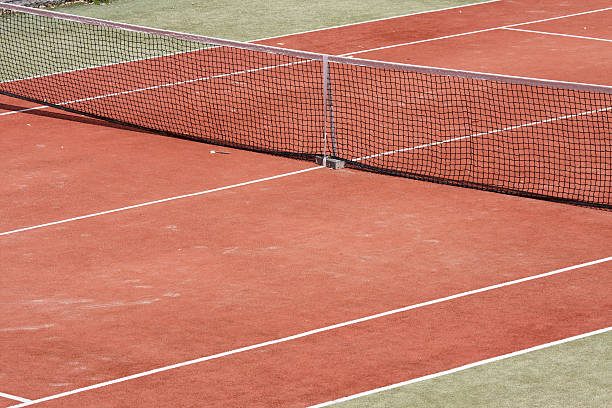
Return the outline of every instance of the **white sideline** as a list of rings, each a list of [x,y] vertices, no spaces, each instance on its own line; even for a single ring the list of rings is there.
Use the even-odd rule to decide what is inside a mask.
[[[0,116],[5,116],[20,113],[26,112],[34,110],[39,110],[49,108],[49,106],[45,105],[42,105],[33,107],[30,108],[26,108],[18,110],[13,111],[9,111],[1,113],[0,112]]]
[[[583,36],[567,34],[551,32],[539,31],[535,30],[521,29],[509,27],[508,27],[502,29],[507,30],[522,32],[541,34],[555,36],[583,39],[590,40],[606,42],[611,42],[612,44],[612,39],[607,39],[595,37]]]
[[[299,174],[323,168],[322,166],[317,166],[295,171],[281,174],[273,176],[221,187],[193,193],[170,197],[158,200],[138,204],[114,209],[85,215],[75,217],[61,220],[13,230],[0,233],[0,237],[17,233],[70,222],[99,216],[143,207],[191,197],[199,196],[211,193],[230,189],[267,181],[273,180]]]
[[[277,38],[281,38],[291,36],[335,29],[345,27],[382,21],[412,16],[417,15],[426,14],[461,8],[463,8],[497,2],[502,0],[490,0],[481,2],[464,5],[454,6],[443,8],[410,13],[394,16],[386,17],[339,25],[297,32],[262,38],[248,41],[253,43]]]
[[[13,406],[10,408],[19,408],[61,398],[80,393],[147,376],[228,356],[261,348],[291,341],[340,328],[408,311],[489,291],[555,275],[574,270],[607,262],[612,261],[612,257],[608,257],[544,273],[489,286],[444,297],[396,309],[316,329],[285,337],[227,351],[147,371],[100,383],[53,395]]]
[[[605,8],[566,15],[531,21],[508,25],[494,27],[490,28],[455,34],[444,36],[421,40],[397,44],[385,46],[343,54],[341,56],[350,56],[375,51],[392,48],[423,43],[457,37],[498,30],[503,29],[507,29],[524,25],[532,24],[556,20],[566,18],[612,10],[612,7]]]
[[[500,133],[512,130],[544,124],[583,116],[603,112],[612,111],[612,106],[605,108],[582,112],[575,114],[561,116],[533,122],[516,125],[494,130],[466,135],[453,138],[425,144],[403,148],[351,159],[351,161],[361,161],[403,152],[411,151],[444,144],[476,137]]]
[[[31,402],[32,400],[20,397],[6,393],[0,392],[0,397],[17,401],[22,402]]]
[[[58,106],[62,106],[95,100],[114,97],[117,96],[128,95],[134,93],[143,92],[157,89],[193,83],[228,77],[235,75],[240,75],[255,72],[274,69],[294,65],[306,63],[308,61],[300,61],[298,62],[294,62],[269,66],[265,66],[257,68],[220,74],[181,81],[176,82],[159,84],[141,88],[135,89],[88,97],[75,100],[67,101],[56,104]],[[46,108],[47,106],[44,105],[31,108],[22,109],[17,111],[12,111],[0,113],[1,116]]]
[[[147,57],[137,58],[135,59],[109,63],[98,65],[94,65],[81,68],[71,69],[66,70],[62,71],[53,72],[49,74],[43,74],[27,77],[8,80],[4,81],[0,81],[0,85],[6,83],[10,82],[23,81],[46,77],[71,73],[94,69],[126,64],[136,62],[146,61],[155,59],[159,59],[176,55],[180,55],[203,51],[207,50],[207,48],[202,48],[186,51],[180,51],[172,53]]]
[[[424,376],[410,380],[371,390],[330,401],[310,406],[309,408],[320,408],[325,407],[339,403],[348,401],[408,385],[436,378],[450,374],[466,370],[475,367],[521,355],[570,342],[596,335],[605,333],[612,330],[612,326],[602,329],[551,342],[525,349],[499,356],[491,358],[468,364],[448,370]]]

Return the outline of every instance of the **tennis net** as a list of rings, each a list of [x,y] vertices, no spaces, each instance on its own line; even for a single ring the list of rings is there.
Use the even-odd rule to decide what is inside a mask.
[[[181,137],[257,151],[308,158],[320,156],[341,160],[352,166],[405,177],[529,197],[612,209],[612,87],[556,82],[337,57],[134,26],[0,3],[0,90],[2,94],[95,117]]]

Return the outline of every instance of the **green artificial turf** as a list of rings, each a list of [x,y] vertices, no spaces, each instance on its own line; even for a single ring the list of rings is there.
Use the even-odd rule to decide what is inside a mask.
[[[136,32],[114,29],[21,13],[8,13],[0,16],[0,42],[3,46],[0,50],[0,82],[13,80],[85,68],[170,54],[203,48],[203,44],[173,39],[169,40]]]
[[[612,369],[612,333],[602,334],[418,383],[336,405],[340,408],[373,407],[528,407],[538,408],[599,407],[612,406]],[[115,0],[110,4],[74,4],[58,7],[57,11],[147,26],[238,40],[248,40],[355,22],[473,3],[469,0],[368,0],[340,0],[332,1],[310,0],[209,0]],[[72,34],[79,31],[68,23],[58,27],[53,40],[49,42],[51,26],[38,24],[30,26],[30,35],[20,40],[8,30],[0,31],[0,42],[6,45],[5,52],[0,52],[0,67],[10,67],[10,71],[0,69],[0,81],[78,68],[146,57],[135,50],[129,48],[102,50],[86,55],[79,51],[80,59],[65,59],[56,50],[76,48],[83,39]],[[197,47],[187,42],[170,46],[157,46],[151,55],[161,55]],[[27,41],[31,46],[29,53],[19,53]],[[21,16],[5,15],[0,18],[26,18]],[[15,60],[17,55],[22,55],[23,61]],[[134,34],[117,34],[120,38]],[[99,35],[115,35],[101,31]],[[140,41],[151,41],[143,37]]]
[[[108,4],[97,5],[81,3],[66,5],[56,8],[61,12],[172,30],[243,41],[325,27],[423,11],[480,2],[473,0],[336,0],[332,1],[326,0],[239,0],[115,0]]]
[[[239,40],[247,40],[354,22],[472,3],[475,0],[416,0],[410,1],[384,0],[365,2],[361,0],[340,0],[332,2],[317,0],[242,0],[238,2],[230,0],[115,0],[109,3],[99,2],[84,2],[67,4],[53,8],[61,12],[153,27]],[[122,30],[108,29],[17,13],[0,14],[4,28],[0,32],[0,42],[6,46],[0,52],[0,82],[7,81],[144,58],[201,48],[201,44],[177,41],[158,41],[157,38]]]
[[[467,370],[333,405],[334,408],[434,408],[438,407],[469,408],[491,407],[500,408],[512,407],[529,408],[595,408],[612,407],[612,332],[597,335],[472,368]]]

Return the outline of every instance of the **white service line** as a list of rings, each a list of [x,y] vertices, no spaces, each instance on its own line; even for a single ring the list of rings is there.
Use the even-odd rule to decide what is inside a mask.
[[[450,10],[475,6],[498,2],[502,0],[490,0],[481,2],[464,5],[454,6],[438,9],[416,12],[400,15],[380,18],[333,26],[285,34],[251,40],[248,42],[254,43],[267,40],[310,33],[329,30],[351,26],[364,24],[388,20],[413,16],[418,15],[427,14]]]
[[[514,27],[529,24],[533,24],[543,22],[553,21],[555,20],[578,16],[591,14],[605,11],[612,10],[612,7],[607,7],[605,8],[597,9],[588,11],[559,16],[555,17],[547,18],[542,19],[533,21],[509,25],[506,27]]]
[[[351,56],[359,54],[364,53],[399,47],[413,45],[441,40],[451,38],[465,36],[485,32],[497,30],[504,27],[493,27],[495,28],[490,28],[455,34],[414,41],[396,44],[378,47],[370,49],[357,51],[341,54],[341,56]]]
[[[253,184],[277,179],[299,174],[323,168],[322,165],[305,169],[254,180],[217,188],[207,190],[183,195],[176,196],[119,208],[75,217],[61,220],[13,230],[0,233],[0,236],[4,236],[26,231],[42,228],[95,217],[143,207],[191,197],[199,196],[211,193],[249,185]]]
[[[424,376],[410,380],[371,390],[330,401],[310,406],[309,408],[320,408],[330,406],[335,404],[352,400],[374,394],[394,389],[408,385],[432,379],[462,371],[475,367],[521,355],[555,346],[596,335],[605,333],[611,331],[612,327],[608,327],[603,329],[598,330],[551,342],[525,349],[499,356],[491,358],[468,364],[448,370]]]
[[[272,69],[304,63],[308,61],[301,61],[297,62],[288,63],[271,66],[266,66],[247,70],[237,71],[221,74],[211,76],[192,79],[177,82],[160,84],[147,87],[112,93],[79,99],[67,102],[63,102],[57,105],[65,105],[83,102],[117,96],[163,88],[180,85],[228,77],[229,76],[238,75]]]
[[[542,124],[579,117],[587,115],[609,111],[612,111],[612,106],[610,107],[568,115],[517,125],[507,127],[499,129],[462,136],[435,142],[409,147],[375,154],[351,159],[351,161],[361,161],[379,157],[403,152],[416,150],[439,145],[476,137],[499,133],[522,128],[536,126]]]
[[[612,7],[605,8],[566,15],[537,20],[514,24],[494,27],[467,32],[444,36],[421,40],[397,44],[385,46],[343,54],[341,56],[349,56],[375,51],[392,48],[411,45],[457,37],[498,30],[511,28],[529,24],[533,24],[543,22],[556,20],[566,18],[612,10]]]
[[[583,39],[590,40],[606,42],[612,43],[612,39],[608,39],[593,37],[575,35],[558,33],[533,30],[513,28],[511,27],[505,27],[504,30],[508,30],[522,32],[541,34],[555,36]]]
[[[24,403],[27,402],[31,402],[32,400],[24,398],[9,394],[1,392],[0,393],[0,397],[17,401]]]
[[[25,403],[13,406],[12,408],[18,408],[32,405],[43,402],[57,399],[92,390],[171,370],[241,353],[298,339],[333,330],[408,311],[457,299],[514,285],[559,274],[570,271],[612,261],[612,257],[608,257],[540,274],[489,286],[448,296],[388,311],[316,329],[285,337],[227,351],[147,371],[77,389],[45,397]]]
[[[47,74],[42,74],[29,77],[20,78],[3,81],[0,81],[0,85],[6,83],[13,82],[30,80],[40,78],[77,72],[94,69],[107,67],[131,63],[136,62],[146,61],[154,59],[159,59],[176,55],[189,54],[187,53],[197,52],[210,49],[211,48],[202,48],[193,50],[185,51],[181,51],[167,54],[145,57],[117,62],[108,63],[100,65],[95,65],[79,68],[61,71],[58,71]]]

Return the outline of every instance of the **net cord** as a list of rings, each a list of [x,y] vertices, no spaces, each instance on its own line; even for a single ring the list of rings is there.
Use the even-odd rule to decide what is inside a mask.
[[[290,63],[268,66],[179,82],[175,82],[101,95],[53,105],[39,99],[30,99],[23,95],[14,95],[5,90],[0,93],[84,114],[78,110],[72,110],[63,105],[97,99],[214,78],[305,63],[323,64],[316,69],[319,73],[312,77],[313,85],[324,93],[318,96],[323,105],[315,110],[323,114],[323,135],[318,134],[317,139],[322,143],[322,164],[326,167],[332,157],[366,168],[371,168],[377,171],[457,185],[537,198],[607,208],[611,208],[609,202],[609,184],[605,185],[603,193],[608,195],[603,202],[597,202],[590,196],[579,198],[566,197],[563,183],[559,188],[564,191],[543,194],[541,189],[521,189],[505,185],[482,183],[470,184],[454,178],[443,178],[418,172],[407,172],[381,166],[369,165],[363,161],[397,153],[426,148],[437,145],[543,124],[600,113],[611,112],[612,104],[605,95],[612,95],[612,86],[608,86],[548,80],[405,64],[327,55],[214,38],[143,27],[13,5],[0,2],[0,20],[4,10],[21,13],[83,24],[128,31],[142,34],[194,42],[205,45],[205,49],[220,47],[286,56],[292,58]],[[597,109],[546,118],[541,120],[505,126],[500,128],[420,145],[380,152],[359,157],[342,157],[336,138],[335,114],[342,114],[344,100],[331,92],[338,86],[342,86],[342,70],[357,69],[374,69],[386,75],[395,75],[401,73],[412,73],[487,81],[486,86],[503,88],[505,84],[520,85],[533,88],[536,93],[549,93],[554,89],[586,92],[583,98],[592,98],[606,103],[594,105]],[[94,67],[85,67],[79,69],[40,75],[48,76],[89,69]],[[116,119],[85,112],[88,116],[97,117],[119,123],[124,123]],[[609,170],[608,160],[600,170],[603,178]],[[597,128],[608,129],[609,122],[604,119]],[[609,158],[609,144],[603,144],[605,158]],[[133,62],[139,59],[103,65],[99,67]],[[344,130],[343,117],[338,128]],[[309,157],[317,155],[312,149]],[[586,194],[579,191],[575,194]],[[334,74],[339,82],[335,82]]]

